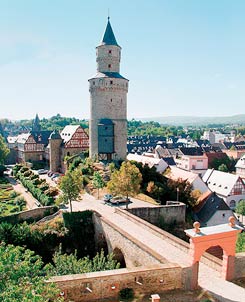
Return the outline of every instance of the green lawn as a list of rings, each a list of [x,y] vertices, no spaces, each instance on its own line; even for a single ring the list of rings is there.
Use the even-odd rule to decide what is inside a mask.
[[[26,205],[25,200],[21,197],[14,191],[12,187],[5,178],[0,178],[0,216],[4,216],[24,210]]]

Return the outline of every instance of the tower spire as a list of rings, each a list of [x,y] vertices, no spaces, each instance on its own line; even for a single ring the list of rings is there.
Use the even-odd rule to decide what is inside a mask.
[[[33,122],[32,129],[32,131],[41,131],[40,119],[39,118],[37,113]]]
[[[117,42],[111,26],[110,21],[109,10],[108,13],[108,20],[106,28],[101,42],[101,45],[112,45],[119,46]]]

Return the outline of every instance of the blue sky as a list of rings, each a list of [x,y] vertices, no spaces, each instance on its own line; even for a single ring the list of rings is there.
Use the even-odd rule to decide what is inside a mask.
[[[221,116],[245,113],[244,109],[245,87],[245,41],[244,37],[245,29],[245,1],[240,0],[129,0],[105,1],[59,0],[0,0],[0,118],[21,119],[34,117],[37,112],[40,117],[49,117],[58,113],[64,116],[73,116],[79,118],[89,118],[89,103],[88,80],[96,71],[95,47],[99,44],[106,26],[108,10],[109,7],[112,27],[117,40],[122,49],[121,74],[130,80],[128,98],[128,117],[133,118],[180,115]]]

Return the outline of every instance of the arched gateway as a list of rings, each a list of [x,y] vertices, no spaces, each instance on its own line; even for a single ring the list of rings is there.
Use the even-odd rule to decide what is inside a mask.
[[[192,282],[192,288],[196,288],[198,284],[198,278],[199,262],[201,257],[205,251],[211,247],[219,245],[223,250],[223,259],[221,276],[226,280],[232,280],[234,277],[234,270],[235,250],[237,237],[238,233],[240,233],[242,229],[241,227],[235,224],[235,219],[232,215],[229,219],[229,224],[223,224],[215,226],[210,227],[206,227],[200,228],[200,223],[196,221],[193,225],[194,229],[185,230],[185,232],[190,238],[190,253],[191,263],[193,267]]]

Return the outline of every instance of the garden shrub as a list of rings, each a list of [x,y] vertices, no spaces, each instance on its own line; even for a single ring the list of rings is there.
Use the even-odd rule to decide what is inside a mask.
[[[13,170],[13,175],[16,176],[16,175],[20,170],[23,166],[19,164],[17,164],[13,167],[12,172]]]
[[[29,168],[24,166],[22,166],[19,171],[21,173],[23,173],[29,170]]]
[[[32,165],[32,169],[34,170],[38,170],[44,168],[45,168],[45,163],[41,162],[33,162]]]
[[[46,183],[42,183],[39,188],[42,192],[43,192],[49,189],[49,185]]]
[[[32,183],[36,186],[41,184],[42,183],[41,179],[37,178],[33,180],[32,179]]]
[[[0,177],[0,184],[8,184],[9,183],[8,179],[7,179],[4,177]]]
[[[123,301],[132,301],[134,298],[134,292],[132,288],[124,288],[120,290],[119,295],[119,299]]]
[[[15,191],[11,191],[13,192],[10,192],[9,197],[12,198],[16,198],[18,195],[19,194]]]
[[[46,206],[54,204],[54,198],[52,197],[46,196],[42,191],[42,190],[35,185],[36,181],[40,179],[36,179],[33,181],[27,178],[19,171],[16,176],[22,183],[30,192],[33,196],[35,198],[43,205]],[[40,180],[42,183],[46,181],[44,180]]]
[[[26,171],[22,174],[26,177],[28,177],[33,174],[31,170],[28,170]]]
[[[36,174],[32,174],[30,177],[31,180],[38,179],[40,177]]]
[[[0,165],[0,176],[3,177],[4,173],[7,169],[4,165]]]
[[[19,211],[19,207],[17,206],[12,207],[9,211],[9,212],[14,213]]]
[[[45,191],[45,194],[48,196],[52,197],[57,196],[59,192],[57,188],[51,187],[49,188],[47,188],[49,189]]]

